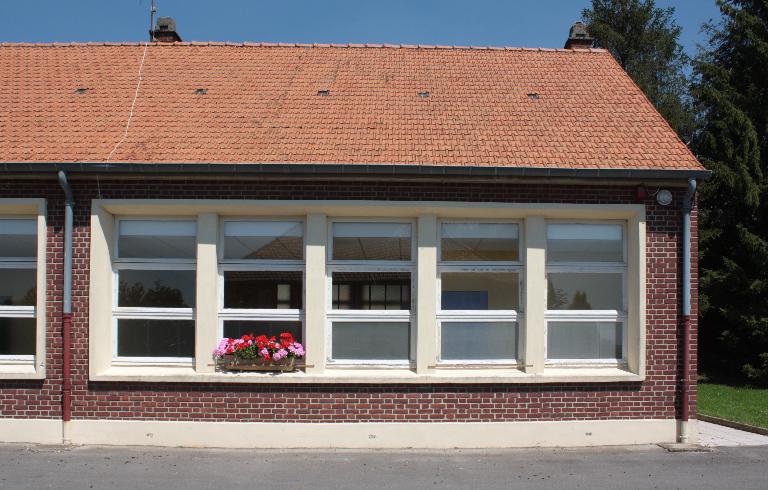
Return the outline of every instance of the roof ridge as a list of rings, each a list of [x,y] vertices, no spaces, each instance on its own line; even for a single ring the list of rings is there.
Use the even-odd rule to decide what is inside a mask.
[[[248,42],[200,41],[185,41],[173,43],[143,42],[61,42],[39,43],[17,42],[0,42],[0,47],[28,47],[37,48],[54,47],[136,46],[143,46],[148,45],[162,47],[191,46],[222,47],[263,47],[280,48],[284,47],[319,48],[378,48],[401,49],[433,49],[466,50],[519,51],[552,52],[581,52],[602,53],[607,51],[601,48],[580,49],[566,48],[525,47],[500,46],[452,45],[365,43],[304,43]]]

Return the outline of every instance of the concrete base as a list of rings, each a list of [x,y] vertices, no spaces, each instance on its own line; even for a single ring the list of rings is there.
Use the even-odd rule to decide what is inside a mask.
[[[631,420],[490,422],[486,423],[251,423],[96,420],[72,420],[66,427],[67,442],[72,444],[162,446],[223,448],[422,448],[426,449],[461,448],[574,447],[670,443],[677,439],[676,420]],[[0,421],[0,442],[28,442],[48,444],[60,444],[64,442],[63,427],[60,421],[4,419]]]

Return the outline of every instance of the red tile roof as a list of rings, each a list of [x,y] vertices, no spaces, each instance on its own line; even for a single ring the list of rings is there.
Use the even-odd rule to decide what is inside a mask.
[[[207,43],[145,44],[5,44],[0,44],[0,162],[87,162],[342,163],[575,168],[697,169],[703,168],[606,51],[468,47],[365,45],[300,45]]]

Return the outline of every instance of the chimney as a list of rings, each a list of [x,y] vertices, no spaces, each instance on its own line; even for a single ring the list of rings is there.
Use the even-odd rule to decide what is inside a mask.
[[[150,41],[154,41],[168,43],[181,42],[182,40],[176,31],[176,24],[173,18],[169,17],[160,17],[157,21],[155,29],[150,31]]]
[[[569,37],[566,42],[564,48],[567,49],[589,49],[593,47],[594,39],[590,36],[585,24],[581,22],[576,22],[571,26],[569,33]]]

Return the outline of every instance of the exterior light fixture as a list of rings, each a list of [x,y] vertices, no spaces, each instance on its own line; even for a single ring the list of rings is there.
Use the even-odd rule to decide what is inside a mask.
[[[668,189],[662,189],[657,192],[656,197],[658,204],[665,206],[670,205],[673,199],[672,194]]]

